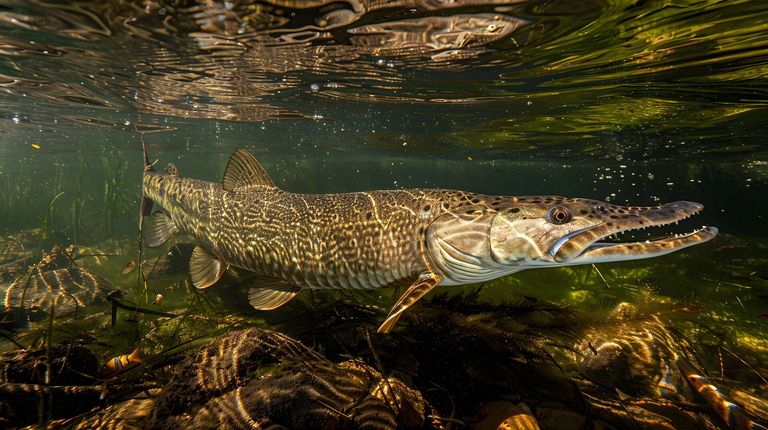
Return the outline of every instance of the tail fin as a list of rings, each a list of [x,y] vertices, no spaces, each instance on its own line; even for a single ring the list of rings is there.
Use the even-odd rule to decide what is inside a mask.
[[[140,347],[136,347],[134,351],[131,352],[128,356],[128,362],[131,363],[141,363],[144,361],[143,360],[140,356]]]
[[[139,223],[139,230],[141,231],[143,228],[144,218],[150,214],[153,206],[153,201],[147,197],[143,195],[143,179],[142,181],[142,195],[140,208]],[[139,132],[139,136],[141,142],[144,160],[144,166],[143,175],[149,172],[153,171],[152,164],[150,163],[144,139],[143,133]]]

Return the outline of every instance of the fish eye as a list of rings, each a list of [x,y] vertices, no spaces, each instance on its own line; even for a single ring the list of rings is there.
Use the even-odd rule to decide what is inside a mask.
[[[556,206],[558,207],[554,207],[548,212],[546,217],[548,221],[554,224],[563,224],[569,222],[571,219],[571,215],[570,211],[566,208],[561,206]]]

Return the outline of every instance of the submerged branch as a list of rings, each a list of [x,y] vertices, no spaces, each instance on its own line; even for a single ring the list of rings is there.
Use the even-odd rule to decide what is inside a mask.
[[[138,313],[142,313],[146,314],[159,316],[173,318],[177,317],[178,315],[170,313],[148,309],[137,306],[130,306],[123,303],[113,296],[108,294],[107,300],[111,302],[114,306],[126,310]]]

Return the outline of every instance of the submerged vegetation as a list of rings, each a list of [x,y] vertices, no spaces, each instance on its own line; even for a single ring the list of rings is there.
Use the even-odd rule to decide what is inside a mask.
[[[186,278],[189,245],[173,244],[148,254],[141,264],[134,263],[136,251],[131,244],[57,247],[36,257],[37,229],[2,240],[2,264],[7,308],[2,313],[3,379],[0,401],[6,426],[46,424],[51,428],[94,428],[111,423],[121,428],[211,428],[224,423],[230,428],[249,428],[249,422],[293,428],[494,428],[506,419],[535,422],[542,428],[558,428],[563,419],[573,421],[571,428],[625,428],[640,424],[642,428],[714,428],[726,420],[758,426],[767,424],[764,371],[766,363],[763,320],[748,310],[763,300],[742,294],[741,287],[719,282],[718,298],[728,289],[741,297],[743,313],[703,297],[676,296],[663,281],[670,270],[696,270],[697,264],[708,264],[711,252],[719,254],[723,273],[744,271],[738,239],[726,238],[718,248],[685,257],[686,265],[673,261],[658,265],[590,266],[537,272],[537,276],[522,275],[467,289],[445,288],[404,316],[402,327],[389,337],[374,333],[387,308],[381,299],[366,293],[313,293],[273,312],[257,312],[248,307],[242,281],[234,276],[207,291],[191,288]],[[700,397],[691,375],[709,375],[721,398]],[[716,403],[730,401],[733,418],[722,417]],[[135,270],[143,269],[146,285],[136,285]],[[679,272],[674,279],[696,282],[695,275]]]
[[[73,159],[70,164],[42,154],[33,154],[45,160],[41,169],[52,169],[53,175],[42,175],[38,171],[28,170],[26,161],[9,156],[0,160],[0,169],[13,169],[13,174],[0,175],[0,184],[4,198],[0,200],[0,215],[5,221],[1,227],[6,235],[22,229],[38,227],[38,243],[32,248],[40,250],[57,243],[93,243],[104,238],[116,238],[129,233],[134,225],[126,225],[125,221],[135,212],[136,198],[135,184],[128,173],[128,161],[120,154],[101,154],[97,157],[85,156],[81,151],[78,157]],[[20,165],[18,169],[12,166],[14,162]],[[114,247],[118,244],[114,242],[110,245]]]

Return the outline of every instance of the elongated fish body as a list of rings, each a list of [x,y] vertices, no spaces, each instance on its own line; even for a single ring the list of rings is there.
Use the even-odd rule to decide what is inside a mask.
[[[144,179],[144,188],[147,196],[168,210],[169,215],[180,230],[194,235],[201,245],[232,266],[290,281],[299,287],[312,289],[339,288],[367,289],[387,286],[400,281],[410,283],[415,276],[427,268],[422,256],[419,237],[440,212],[439,202],[451,196],[456,199],[473,197],[457,192],[444,191],[401,190],[319,195],[289,193],[276,188],[257,187],[246,191],[226,191],[218,184],[176,177],[165,173],[148,173]]]
[[[215,283],[230,266],[257,274],[248,299],[256,309],[273,309],[289,301],[302,289],[368,289],[407,283],[410,287],[393,308],[380,331],[389,331],[402,313],[437,284],[457,285],[481,282],[529,268],[563,266],[654,257],[710,240],[718,231],[708,226],[692,233],[652,241],[615,243],[600,241],[613,234],[677,222],[702,210],[701,204],[682,201],[651,207],[618,206],[594,200],[551,196],[495,196],[440,189],[410,189],[330,194],[297,194],[277,188],[259,163],[247,151],[237,150],[230,159],[221,184],[180,177],[172,164],[165,173],[153,171],[145,154],[141,226],[154,201],[166,210],[152,214],[145,237],[150,246],[159,246],[178,232],[192,233],[198,241],[189,265],[194,286],[204,289]]]

